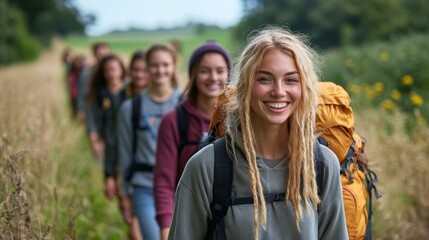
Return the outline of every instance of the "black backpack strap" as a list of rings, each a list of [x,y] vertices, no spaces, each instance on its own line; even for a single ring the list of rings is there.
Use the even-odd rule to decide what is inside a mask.
[[[375,185],[378,181],[377,175],[371,170],[369,169],[368,168],[365,174],[367,188],[368,194],[368,201],[369,199],[368,206],[368,221],[365,235],[364,239],[366,240],[370,240],[371,239],[372,221],[373,210],[372,205],[372,197],[373,191],[376,199],[377,199],[381,198],[381,194],[378,191]]]
[[[231,201],[231,191],[233,179],[233,162],[228,154],[225,137],[223,137],[213,142],[214,146],[214,169],[213,192],[213,199],[211,205],[212,219],[208,219],[208,229],[207,234],[205,239],[213,239],[215,231],[216,233],[217,239],[224,240],[226,239],[224,219]]]
[[[324,157],[321,148],[320,144],[321,146],[320,140],[314,142],[314,154],[315,155],[314,160],[314,164],[316,176],[317,192],[319,199],[323,198],[322,197],[323,191],[324,171]]]
[[[132,154],[131,163],[129,168],[127,178],[126,176],[127,181],[131,181],[134,172],[149,171],[149,172],[153,170],[153,166],[143,163],[137,163],[136,159],[137,151],[137,130],[147,130],[147,128],[142,127],[141,128],[139,123],[141,110],[141,97],[142,96],[138,95],[132,98],[132,133],[133,137],[132,148]]]
[[[189,124],[189,118],[187,113],[184,109],[181,104],[180,104],[176,106],[176,110],[178,126],[180,141],[178,149],[179,157],[180,155],[180,154],[187,141],[187,136]]]
[[[227,213],[229,206],[233,205],[252,204],[254,203],[253,197],[246,197],[231,199],[231,193],[233,177],[233,163],[227,151],[225,137],[221,137],[213,142],[215,155],[214,164],[213,198],[211,205],[211,210],[213,219],[208,219],[208,230],[205,239],[213,239],[215,231],[217,236],[217,239],[226,240],[224,217]],[[324,159],[320,144],[317,140],[315,143],[315,156],[314,160],[316,176],[317,190],[319,198],[321,198],[323,189],[324,169]],[[264,195],[266,203],[271,203],[275,201],[284,201],[286,196],[284,192],[280,193],[266,194]],[[209,133],[207,137],[209,140],[205,139],[205,142],[213,140],[214,136]]]
[[[133,163],[137,150],[137,130],[139,126],[140,113],[141,105],[141,97],[142,96],[138,95],[132,99],[132,123],[133,131],[132,129],[133,135],[133,143],[132,147],[133,153]]]
[[[354,181],[352,173],[350,169],[351,166],[355,160],[354,155],[354,149],[355,143],[353,140],[352,144],[349,149],[343,162],[340,166],[340,172],[343,176],[347,177],[350,184],[352,184]]]
[[[316,174],[317,192],[320,199],[322,197],[324,174],[324,161],[323,154],[321,150],[320,144],[316,141],[315,144],[315,153],[314,164]],[[264,197],[267,204],[270,203],[277,201],[284,201],[287,195],[283,192],[281,193],[264,194]],[[253,204],[254,202],[253,197],[243,197],[239,198],[231,199],[229,202],[230,205],[232,205]]]
[[[178,126],[180,139],[180,143],[178,147],[178,153],[180,157],[180,155],[183,149],[186,145],[193,145],[198,146],[200,142],[198,141],[189,141],[187,137],[188,136],[189,122],[189,115],[188,113],[181,104],[180,104],[176,106],[175,110],[176,110]]]

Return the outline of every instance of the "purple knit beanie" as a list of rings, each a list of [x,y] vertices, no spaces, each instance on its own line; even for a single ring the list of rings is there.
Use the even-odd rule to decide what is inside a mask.
[[[203,44],[196,48],[191,55],[188,67],[188,72],[189,76],[191,75],[191,71],[193,66],[196,62],[198,58],[209,52],[213,52],[221,54],[224,58],[227,64],[228,70],[229,73],[231,69],[231,61],[228,53],[223,47],[218,44],[213,40],[208,40]]]

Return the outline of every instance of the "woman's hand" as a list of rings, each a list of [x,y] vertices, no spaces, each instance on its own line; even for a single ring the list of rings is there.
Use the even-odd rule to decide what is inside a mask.
[[[98,134],[94,133],[91,133],[90,136],[90,140],[92,153],[95,159],[100,160],[103,158],[103,147],[98,137]]]
[[[106,178],[104,188],[105,196],[110,200],[112,200],[117,197],[117,187],[116,180],[114,177],[110,176]]]
[[[133,214],[131,201],[130,197],[126,196],[120,198],[120,209],[124,220],[127,224],[131,224],[132,222]]]

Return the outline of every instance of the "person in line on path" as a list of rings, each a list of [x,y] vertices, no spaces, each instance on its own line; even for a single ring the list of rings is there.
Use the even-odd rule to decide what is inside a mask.
[[[136,50],[133,54],[130,61],[129,70],[130,82],[126,83],[124,88],[127,98],[130,98],[139,94],[148,86],[149,80],[148,71],[145,57],[147,56],[143,50]]]
[[[144,239],[151,239],[155,240],[160,238],[159,228],[155,219],[155,208],[153,190],[153,168],[155,164],[155,155],[159,126],[161,119],[166,113],[177,105],[181,96],[180,91],[177,86],[176,71],[176,58],[175,51],[166,45],[154,45],[146,52],[146,62],[148,66],[149,78],[149,86],[136,98],[127,100],[121,106],[118,119],[119,159],[122,179],[121,194],[121,205],[128,218],[132,217],[131,202],[133,207],[134,213],[137,217],[139,222],[142,235]],[[135,105],[139,105],[138,110],[137,121],[133,122],[133,109]]]
[[[63,49],[61,56],[61,61],[64,67],[64,75],[66,79],[66,83],[67,82],[67,78],[71,69],[72,63],[74,59],[74,57],[70,48],[66,47],[68,48]]]
[[[77,94],[76,104],[77,110],[77,115],[78,119],[84,123],[86,123],[87,107],[87,102],[90,80],[91,76],[97,64],[100,60],[110,52],[109,47],[106,43],[102,42],[97,42],[92,45],[92,52],[95,59],[95,63],[90,66],[86,66],[80,73],[77,79],[77,87],[78,85]]]
[[[161,120],[156,156],[156,165],[154,171],[154,181],[155,199],[157,214],[157,221],[161,229],[161,239],[167,239],[169,229],[173,213],[174,199],[174,194],[178,180],[179,180],[187,161],[198,148],[198,144],[203,132],[207,132],[209,128],[211,117],[215,109],[215,104],[217,97],[226,84],[230,68],[230,57],[225,49],[213,41],[208,41],[195,49],[190,59],[188,72],[190,81],[185,89],[185,95],[187,98],[180,106],[180,110],[188,116],[187,131],[184,136],[180,136],[178,122],[178,117],[177,108],[171,111]],[[182,142],[182,137],[186,138],[186,142]]]
[[[108,163],[117,161],[117,146],[116,123],[116,115],[120,105],[124,98],[120,93],[124,85],[125,79],[125,69],[121,59],[115,55],[107,55],[95,66],[93,75],[90,81],[90,86],[88,96],[87,126],[92,152],[95,158],[100,160],[104,157],[104,163]],[[105,172],[106,176],[113,174],[111,169],[105,168]],[[106,192],[107,197],[114,197],[109,195]],[[104,145],[104,154],[103,151],[103,143]]]
[[[78,55],[74,57],[71,63],[70,69],[67,76],[67,81],[71,106],[72,112],[72,117],[76,117],[77,115],[77,108],[78,86],[78,78],[82,71],[87,67],[87,63],[86,58],[84,55]]]
[[[226,113],[226,135],[224,139],[233,165],[233,175],[231,195],[233,199],[245,197],[252,198],[253,203],[230,206],[223,219],[223,230],[227,239],[348,239],[343,206],[338,161],[334,153],[324,146],[319,146],[324,159],[323,184],[319,198],[313,150],[316,146],[315,125],[318,80],[317,71],[317,55],[305,42],[301,37],[283,29],[270,27],[261,31],[249,40],[238,61],[237,69],[231,83],[232,93],[227,103],[223,106]],[[209,239],[219,239],[222,225],[216,225],[216,231],[208,232],[212,216],[211,210],[215,153],[213,144],[209,144],[189,160],[179,182],[175,196],[174,213],[168,239],[202,239],[213,234]],[[284,200],[267,202],[264,197],[283,192]]]
[[[125,222],[129,225],[131,231],[129,231],[131,239],[136,240],[142,239],[137,218],[134,216],[131,218],[128,217],[129,215],[123,211],[121,204],[119,190],[120,192],[120,177],[118,174],[119,170],[118,157],[116,158],[105,158],[104,166],[105,172],[105,194],[108,199],[114,199],[116,195],[119,202],[121,212]],[[129,73],[130,81],[126,84],[119,94],[122,96],[123,100],[134,97],[142,92],[146,87],[148,83],[148,74],[146,64],[145,53],[141,50],[137,50],[132,55],[129,67]],[[115,113],[114,118],[115,122],[117,117]]]

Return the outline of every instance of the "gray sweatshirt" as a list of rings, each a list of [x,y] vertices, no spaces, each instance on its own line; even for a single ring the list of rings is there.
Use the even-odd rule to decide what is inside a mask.
[[[147,90],[145,90],[140,94],[141,98],[141,105],[139,123],[139,127],[147,127],[147,130],[137,130],[136,134],[137,138],[137,147],[135,161],[139,163],[145,163],[154,167],[159,124],[163,116],[177,105],[181,95],[180,91],[177,87],[171,97],[166,102],[157,102],[152,100]],[[122,179],[122,194],[129,194],[129,186],[134,185],[153,188],[153,172],[134,172],[131,181],[128,183],[126,178],[132,162],[133,154],[133,137],[134,139],[132,121],[132,99],[127,99],[121,106],[118,117],[118,140],[119,162]]]
[[[303,239],[307,240],[318,239],[337,240],[348,239],[342,197],[342,191],[339,174],[340,170],[338,161],[333,152],[325,147],[321,147],[325,160],[323,190],[319,213],[312,207],[310,211],[306,212],[304,202],[302,206],[304,215],[300,223],[300,232],[296,226],[294,212],[290,204],[286,205],[284,201],[278,201],[267,204],[267,231],[263,230],[260,225],[259,239]],[[181,240],[204,239],[207,229],[207,220],[212,218],[210,207],[212,199],[212,192],[214,168],[214,149],[211,143],[192,157],[187,164],[176,191],[174,214],[169,235],[169,239]],[[227,239],[254,239],[253,230],[253,204],[231,206],[224,219],[225,223],[225,231]],[[283,192],[287,183],[285,181],[288,171],[286,159],[274,166],[268,166],[265,162],[270,161],[258,158],[257,163],[264,191],[266,194]],[[239,149],[236,154],[238,158],[234,165],[234,174],[231,197],[235,198],[252,196],[250,179],[247,164],[242,153]]]

